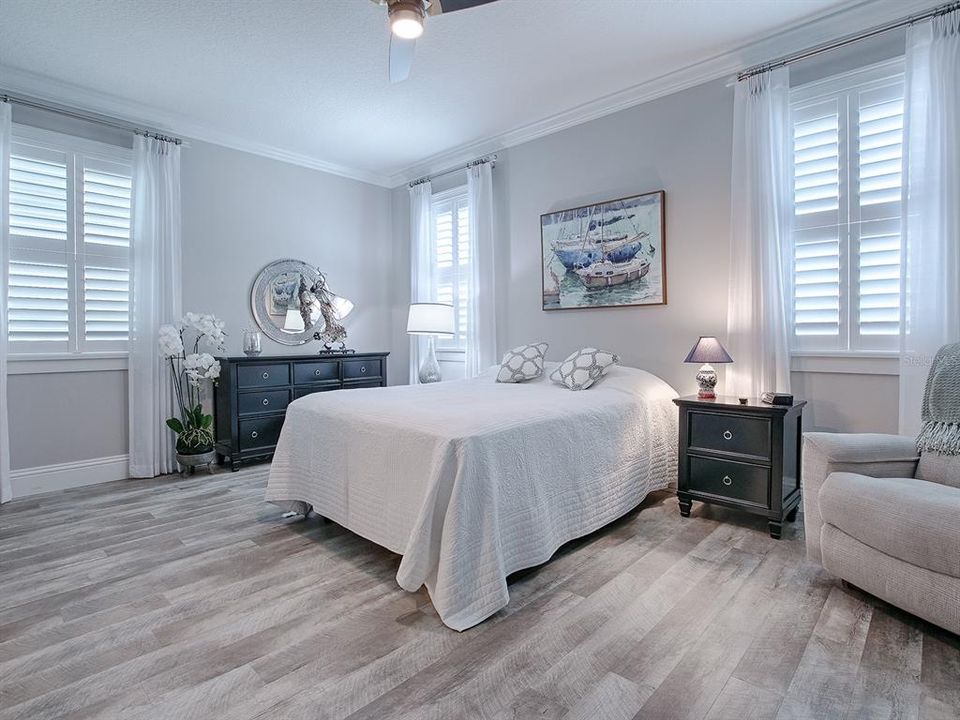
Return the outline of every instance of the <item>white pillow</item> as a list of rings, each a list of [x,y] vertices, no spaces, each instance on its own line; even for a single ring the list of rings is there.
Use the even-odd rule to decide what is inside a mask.
[[[516,347],[506,352],[502,360],[499,371],[496,377],[496,382],[505,383],[518,383],[537,378],[543,374],[545,354],[549,346],[544,342],[529,344]]]
[[[608,372],[609,368],[621,362],[619,356],[610,352],[593,348],[583,348],[573,353],[564,360],[550,375],[551,380],[572,390],[584,390],[590,388],[594,383]]]

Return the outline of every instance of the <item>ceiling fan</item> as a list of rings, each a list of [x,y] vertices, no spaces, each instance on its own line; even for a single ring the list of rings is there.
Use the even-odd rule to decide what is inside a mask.
[[[391,30],[389,57],[389,74],[390,82],[395,83],[405,80],[409,75],[413,60],[416,40],[423,32],[426,15],[437,16],[490,3],[496,0],[371,0],[376,4],[386,6]]]

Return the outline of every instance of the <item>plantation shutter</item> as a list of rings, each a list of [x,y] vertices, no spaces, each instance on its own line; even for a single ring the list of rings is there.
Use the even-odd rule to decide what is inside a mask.
[[[838,349],[845,320],[841,310],[841,272],[844,261],[846,211],[840,204],[846,179],[840,165],[842,130],[845,114],[836,99],[803,108],[794,112],[794,330],[802,345],[806,338],[817,337],[819,347]]]
[[[11,149],[9,203],[10,246],[8,304],[8,337],[11,352],[66,352],[69,348],[72,309],[70,301],[72,280],[71,201],[68,189],[70,170],[65,153],[14,144]]]
[[[437,348],[451,350],[461,350],[465,348],[467,318],[469,251],[469,213],[466,196],[461,190],[454,194],[444,193],[435,197],[433,204],[434,255],[434,266],[436,274],[436,288],[434,301],[454,306],[455,322],[455,335],[451,338],[438,338]]]
[[[10,238],[8,333],[11,354],[73,353],[126,350],[129,329],[131,164],[71,149],[67,136],[56,136],[61,142],[26,139],[14,141],[11,152],[9,216]]]
[[[792,109],[794,147],[793,316],[793,350],[832,351],[896,351],[900,328],[901,285],[900,280],[903,102],[903,76],[881,68],[817,85],[818,93],[801,91]]]
[[[900,312],[902,155],[904,87],[901,81],[858,92],[858,208],[856,288],[858,300],[855,345],[865,349],[884,349],[890,347],[890,340],[898,338],[900,330]]]
[[[125,346],[129,332],[130,270],[129,264],[130,244],[131,179],[129,168],[115,163],[84,158],[82,197],[83,246],[83,349],[92,350]]]

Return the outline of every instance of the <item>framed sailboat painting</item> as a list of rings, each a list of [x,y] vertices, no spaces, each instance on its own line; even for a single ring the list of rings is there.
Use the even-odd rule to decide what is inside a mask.
[[[625,306],[663,305],[667,302],[666,282],[664,194],[663,190],[548,213],[541,216],[542,276],[543,310]]]

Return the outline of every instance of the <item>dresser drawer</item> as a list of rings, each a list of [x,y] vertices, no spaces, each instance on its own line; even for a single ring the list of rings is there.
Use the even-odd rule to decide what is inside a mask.
[[[248,450],[257,448],[270,447],[276,445],[283,422],[283,416],[273,416],[269,417],[257,418],[239,421],[239,446],[241,450]]]
[[[747,464],[692,456],[688,456],[689,469],[687,490],[768,507],[768,493],[770,470],[766,468]]]
[[[315,393],[337,390],[341,387],[339,384],[330,384],[325,386],[324,385],[305,387],[296,388],[294,392],[295,400]]]
[[[771,428],[769,419],[759,417],[755,418],[737,415],[690,411],[689,416],[689,447],[707,449],[754,456],[762,458],[769,458],[771,454]]]
[[[266,413],[282,411],[286,408],[290,400],[289,389],[271,390],[255,392],[245,392],[238,395],[239,414],[244,415],[259,413]]]
[[[342,389],[376,388],[383,386],[379,378],[374,380],[366,381],[361,381],[345,382]]]
[[[263,364],[251,365],[243,364],[238,367],[238,388],[250,388],[284,386],[290,384],[289,364]]]
[[[303,384],[335,380],[339,380],[339,362],[335,360],[331,361],[325,361],[298,363],[294,364],[294,370],[295,384]]]
[[[344,369],[343,376],[345,380],[354,379],[362,379],[370,377],[379,377],[382,375],[381,366],[381,360],[377,359],[368,359],[364,360],[351,360],[343,362]]]

